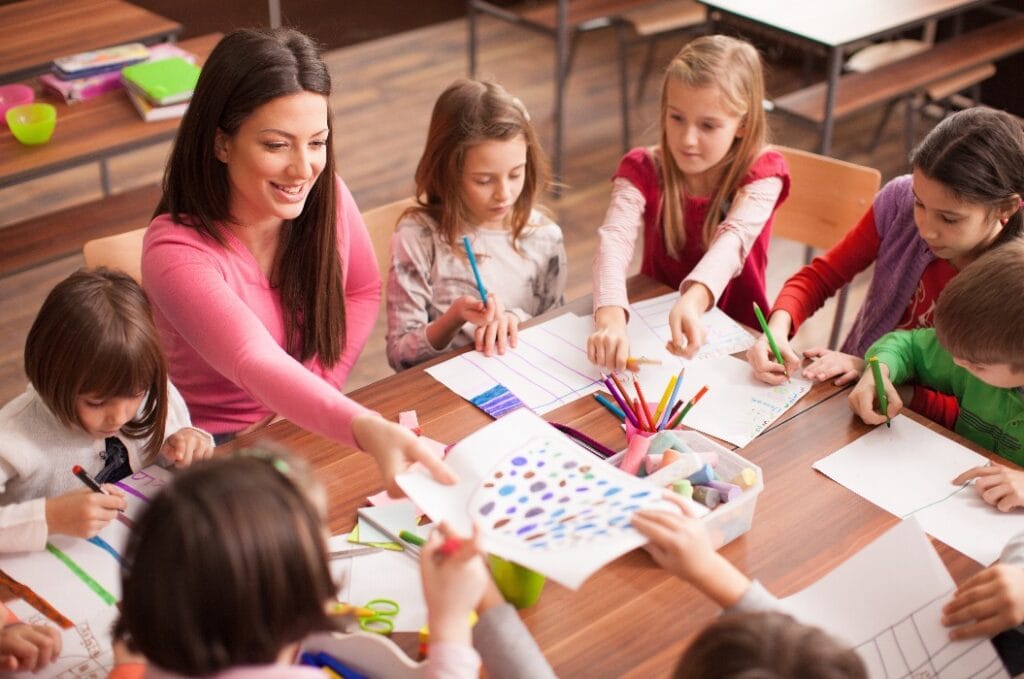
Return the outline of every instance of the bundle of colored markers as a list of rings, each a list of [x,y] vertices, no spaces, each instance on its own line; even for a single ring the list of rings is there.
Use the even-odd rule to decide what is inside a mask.
[[[684,370],[681,370],[679,374],[670,378],[656,409],[653,413],[643,394],[639,380],[633,379],[636,397],[631,399],[616,374],[606,375],[602,373],[602,379],[618,406],[612,403],[600,393],[595,394],[595,399],[622,420],[627,421],[638,431],[653,432],[677,428],[686,415],[708,390],[708,385],[703,386],[687,403],[677,396],[682,383]]]

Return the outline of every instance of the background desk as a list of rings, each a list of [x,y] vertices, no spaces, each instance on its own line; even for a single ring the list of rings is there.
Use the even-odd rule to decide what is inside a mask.
[[[740,452],[763,469],[765,482],[751,531],[721,550],[741,570],[762,581],[774,594],[787,595],[814,582],[896,523],[897,519],[810,468],[815,461],[869,431],[847,408],[846,392],[827,383],[817,385],[792,410]],[[659,569],[645,552],[636,549],[597,572],[575,593],[549,582],[537,605],[521,614],[559,676],[618,676],[657,677],[669,675],[688,640],[720,612],[697,591]],[[370,457],[303,431],[288,422],[279,422],[255,436],[247,436],[221,448],[229,450],[260,440],[278,441],[312,462],[330,497],[329,523],[333,533],[352,529],[357,508],[383,485],[375,464]],[[424,434],[444,442],[454,442],[488,423],[492,419],[436,382],[420,366],[351,393],[352,398],[393,420],[400,410],[416,409]],[[588,396],[550,413],[547,418],[577,427],[612,447],[624,447],[625,441],[617,420]],[[979,565],[943,545],[937,546],[957,581],[980,569]],[[667,291],[661,284],[639,277],[631,281],[630,298],[637,299]],[[570,307],[589,309],[589,301],[581,300]]]
[[[0,7],[0,24],[3,34],[0,44],[0,83],[17,81],[49,71],[50,64],[55,58],[129,42],[152,44],[176,39],[182,29],[181,24],[121,0],[25,0]]]
[[[100,162],[104,194],[109,194],[104,162],[110,157],[135,149],[172,139],[177,131],[181,119],[147,122],[141,118],[124,91],[117,90],[71,105],[50,100],[57,107],[57,124],[52,138],[48,143],[37,146],[25,146],[19,143],[6,128],[0,130],[0,188],[5,187],[72,167],[94,162]],[[213,34],[181,42],[180,47],[196,55],[201,64],[219,40],[221,34]]]

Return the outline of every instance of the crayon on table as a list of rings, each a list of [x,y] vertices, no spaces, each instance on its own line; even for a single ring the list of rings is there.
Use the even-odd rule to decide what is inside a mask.
[[[471,268],[473,272],[481,299],[486,305],[487,299],[487,293],[482,282],[477,262],[468,236],[463,236],[463,242]]]
[[[886,416],[886,426],[891,428],[891,419],[888,414],[888,400],[880,368],[880,364],[877,357],[870,357],[869,362],[871,367],[876,389],[877,398],[879,402],[880,412]]]
[[[785,362],[772,333],[762,312],[756,302],[753,302],[753,308],[758,321],[765,335],[777,362],[784,367],[785,376],[789,379],[788,369],[785,368]]]

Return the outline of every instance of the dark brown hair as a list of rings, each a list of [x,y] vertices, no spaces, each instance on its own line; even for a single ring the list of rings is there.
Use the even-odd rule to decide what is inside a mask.
[[[709,245],[720,223],[725,205],[732,199],[753,162],[762,151],[767,142],[767,119],[763,107],[765,89],[762,62],[756,49],[747,41],[723,35],[711,35],[697,38],[687,43],[668,65],[662,85],[660,104],[660,158],[664,188],[660,211],[666,247],[671,255],[678,256],[686,240],[686,230],[679,198],[682,194],[683,176],[671,153],[665,122],[668,112],[668,84],[674,80],[693,88],[715,87],[721,92],[723,106],[742,118],[743,135],[736,138],[731,148],[717,166],[721,173],[721,177],[713,193],[702,229],[702,241],[705,248]]]
[[[522,136],[526,143],[526,163],[523,189],[513,207],[511,217],[512,242],[514,246],[528,222],[538,193],[546,188],[549,178],[548,163],[523,104],[497,83],[470,79],[459,79],[452,83],[438,98],[434,105],[424,150],[415,173],[417,205],[407,210],[406,214],[424,214],[432,219],[440,236],[457,252],[461,251],[456,246],[460,232],[470,219],[462,192],[462,175],[467,151],[473,146],[489,140],[507,141]]]
[[[214,155],[217,130],[229,136],[235,134],[244,120],[261,106],[277,98],[303,92],[317,93],[328,99],[326,165],[310,191],[302,213],[284,226],[272,279],[279,288],[285,317],[287,351],[303,361],[316,355],[327,368],[338,362],[345,344],[345,314],[341,264],[338,254],[335,167],[332,145],[331,77],[311,38],[291,29],[260,30],[244,29],[228,34],[217,44],[204,65],[192,99],[179,130],[164,177],[163,195],[154,215],[168,213],[175,222],[194,228],[224,246],[226,242],[219,223],[230,221],[230,186],[226,166]]]
[[[820,629],[801,624],[788,615],[775,612],[758,612],[723,616],[703,630],[681,657],[674,674],[675,679],[867,679],[867,672],[861,660],[854,650],[839,643]]]
[[[1024,234],[1024,216],[1018,207],[1024,194],[1024,128],[1020,122],[1008,113],[984,107],[976,107],[954,113],[939,123],[925,138],[911,155],[911,164],[931,179],[943,184],[955,197],[964,202],[987,206],[990,211],[1009,209],[1016,209],[992,245],[997,246]]]
[[[1024,318],[1024,240],[1016,238],[1002,246],[990,249],[966,267],[946,285],[939,297],[935,312],[935,329],[938,341],[954,357],[981,364],[1008,364],[1017,372],[1024,372],[1024,336],[1018,319]]]
[[[321,516],[294,477],[299,461],[271,453],[219,458],[195,464],[182,472],[143,510],[130,537],[122,560],[122,611],[113,633],[159,668],[187,676],[205,676],[236,666],[274,664],[283,648],[315,632],[333,628],[324,606],[336,591],[329,572]]]
[[[76,398],[87,393],[100,398],[133,397],[142,392],[147,393],[140,414],[124,425],[120,431],[133,438],[149,438],[144,451],[146,455],[156,454],[163,443],[168,404],[166,363],[152,318],[148,299],[136,281],[126,274],[102,268],[75,272],[54,287],[44,301],[26,338],[24,360],[26,375],[44,403],[64,426],[83,427],[75,407]]]

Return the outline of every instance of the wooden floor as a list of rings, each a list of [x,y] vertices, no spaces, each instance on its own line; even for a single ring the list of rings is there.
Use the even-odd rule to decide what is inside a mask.
[[[423,145],[429,114],[435,97],[450,81],[466,73],[466,28],[461,19],[331,52],[326,56],[334,79],[335,146],[340,172],[364,210],[411,194],[413,169]],[[562,198],[546,200],[564,230],[570,265],[568,299],[588,292],[596,235],[609,195],[609,179],[623,150],[621,146],[614,35],[600,31],[582,36],[569,82],[566,108],[565,189]],[[480,74],[497,79],[527,104],[546,144],[551,142],[552,77],[553,56],[551,41],[484,16],[481,20]],[[22,359],[24,337],[44,296],[54,284],[83,263],[77,253],[0,278],[0,403],[8,401],[25,387]],[[86,167],[0,192],[0,226],[99,196],[97,168]],[[900,116],[894,118],[878,150],[870,155],[860,148],[881,115],[879,109],[837,125],[834,153],[848,160],[880,168],[884,180],[905,171]],[[167,147],[162,147],[120,158],[110,169],[115,192],[160,180]],[[769,67],[768,95],[778,95],[800,85],[799,57],[762,41],[760,45]],[[383,328],[380,324],[351,376],[348,387],[355,388],[389,374],[383,347]],[[772,298],[784,280],[802,263],[803,247],[776,239],[770,253],[769,294]],[[635,106],[632,128],[634,144],[656,141],[657,75],[648,84],[643,100]],[[778,143],[810,149],[818,144],[815,133],[772,115],[773,135]],[[831,319],[831,306],[803,328],[796,344],[801,348],[824,342]],[[668,40],[658,45],[657,63],[665,63],[678,48],[680,41]],[[633,73],[640,71],[641,47],[632,56]],[[861,301],[855,292],[849,309],[856,311]],[[922,132],[930,123],[917,125]]]

